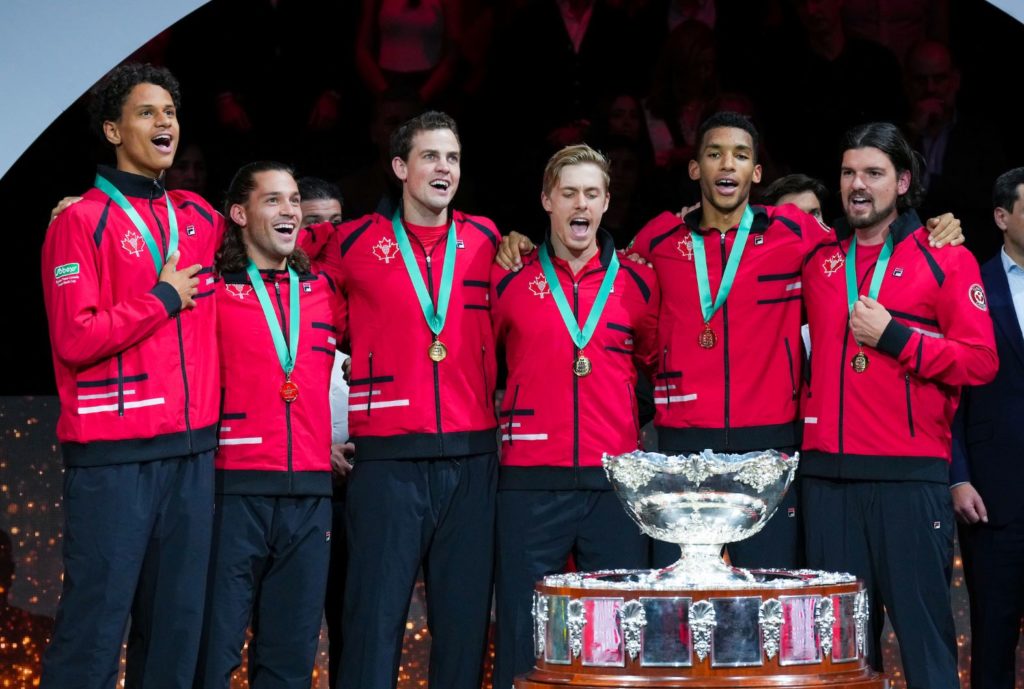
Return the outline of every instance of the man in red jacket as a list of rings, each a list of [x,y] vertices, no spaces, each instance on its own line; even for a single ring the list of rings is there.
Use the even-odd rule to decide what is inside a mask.
[[[47,689],[108,688],[115,684],[122,641],[129,618],[126,686],[191,687],[199,643],[213,507],[213,451],[216,445],[219,387],[215,329],[212,264],[222,233],[221,218],[200,196],[184,191],[164,191],[161,174],[171,165],[178,142],[179,84],[167,70],[132,64],[117,67],[93,94],[93,129],[115,148],[116,168],[100,166],[95,187],[57,217],[48,230],[42,257],[43,287],[62,413],[57,428],[66,467],[64,490],[64,579],[53,639],[44,656],[41,686]]]
[[[431,639],[430,685],[450,689],[479,689],[490,610],[497,464],[493,396],[496,371],[488,294],[490,270],[500,233],[489,219],[456,211],[450,205],[460,180],[461,147],[454,120],[441,113],[427,112],[403,124],[391,135],[392,167],[403,188],[400,204],[339,225],[322,224],[303,230],[300,242],[338,284],[348,303],[351,362],[349,426],[356,453],[348,480],[346,512],[349,556],[342,627],[344,643],[338,686],[344,689],[387,689],[395,686],[410,594],[421,564],[425,575]]]
[[[845,220],[809,254],[802,273],[812,346],[810,388],[805,406],[802,470],[808,564],[816,568],[851,572],[866,581],[874,629],[867,646],[872,663],[881,670],[880,639],[885,605],[899,641],[908,688],[958,688],[957,648],[949,595],[953,548],[954,517],[947,483],[951,451],[951,425],[961,386],[986,383],[995,376],[998,364],[992,325],[976,259],[962,246],[937,252],[928,246],[928,234],[913,209],[922,196],[918,158],[896,127],[887,122],[857,127],[846,134],[840,181]]]
[[[581,570],[647,567],[649,543],[625,512],[602,469],[601,454],[631,452],[639,448],[638,410],[634,391],[638,377],[637,367],[653,364],[659,295],[653,269],[630,262],[620,264],[611,235],[599,227],[609,201],[608,159],[586,145],[564,147],[550,159],[545,170],[541,201],[551,220],[547,241],[527,260],[523,271],[509,273],[495,264],[490,275],[492,319],[498,344],[504,346],[510,374],[499,418],[503,441],[498,489],[496,598],[497,604],[495,687],[510,687],[514,677],[533,666],[531,603],[534,584],[545,575],[563,571],[570,553]]]
[[[217,289],[218,335],[223,391],[219,446],[216,456],[216,510],[209,586],[196,685],[204,689],[227,689],[240,657],[250,619],[254,620],[248,667],[251,686],[308,689],[316,655],[331,546],[331,429],[328,393],[336,346],[343,336],[345,313],[332,282],[324,275],[311,273],[308,257],[294,246],[300,229],[299,189],[290,169],[278,162],[257,162],[241,167],[230,184],[225,207],[228,226],[216,263],[222,283]]]

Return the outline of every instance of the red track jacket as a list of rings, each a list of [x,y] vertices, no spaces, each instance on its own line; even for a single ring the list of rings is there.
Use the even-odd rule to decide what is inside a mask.
[[[90,188],[82,200],[59,214],[48,230],[42,253],[42,277],[57,386],[62,408],[57,430],[65,462],[73,467],[154,460],[211,450],[216,444],[219,378],[215,332],[216,308],[213,257],[223,234],[223,219],[200,197],[187,191],[169,191],[179,225],[180,268],[202,263],[196,307],[181,313],[179,295],[167,283],[158,283],[150,253],[131,220],[106,194]],[[104,167],[100,171],[121,190],[149,227],[162,251],[166,251],[168,220],[162,182]]]
[[[263,312],[246,272],[222,275],[223,284],[218,289],[218,343],[220,348],[221,378],[224,385],[218,450],[215,459],[217,492],[227,494],[274,495],[332,495],[330,455],[331,435],[329,396],[330,374],[345,317],[333,283],[324,275],[300,274],[300,315],[299,351],[291,379],[299,388],[299,396],[289,404],[280,397],[280,386],[285,380]],[[287,342],[290,319],[290,285],[287,271],[260,271]]]
[[[717,294],[727,257],[735,241],[736,227],[722,235],[715,229],[699,230],[700,209],[686,215],[685,222],[666,212],[646,224],[630,247],[654,265],[662,293],[658,328],[657,371],[653,385],[660,448],[669,451],[694,451],[706,448],[736,452],[798,445],[798,401],[801,382],[801,269],[804,256],[831,231],[791,204],[782,207],[752,206],[755,218],[730,295],[710,321],[719,341],[713,349],[703,349],[697,341],[704,325],[698,292],[691,235],[696,231],[704,234],[711,294]]]
[[[808,257],[802,274],[812,342],[810,390],[805,404],[804,451],[800,466],[803,475],[870,480],[923,480],[946,483],[951,452],[951,423],[959,398],[959,386],[984,384],[992,380],[999,369],[993,330],[977,262],[967,249],[958,247],[935,250],[928,247],[928,234],[913,211],[902,214],[889,228],[896,243],[877,299],[894,316],[875,349],[863,347],[870,361],[864,373],[854,373],[850,362],[858,348],[850,332],[844,268],[850,239],[828,238]],[[861,294],[866,294],[877,255],[875,250],[869,263],[857,267]]]
[[[351,361],[349,427],[360,460],[447,457],[494,452],[496,423],[493,400],[496,368],[488,295],[490,272],[500,234],[489,219],[454,211],[457,245],[454,279],[446,323],[440,337],[449,350],[447,358],[435,364],[427,355],[433,339],[398,248],[389,213],[384,211],[335,226],[325,223],[304,229],[299,242],[337,284],[347,302]],[[427,288],[436,301],[447,238],[442,238],[432,249],[429,262],[421,244],[409,234]]]
[[[652,268],[623,259],[597,328],[584,351],[594,367],[590,375],[577,378],[572,369],[578,353],[554,301],[536,252],[526,258],[522,270],[511,274],[495,264],[491,273],[492,318],[497,341],[504,346],[509,373],[507,387],[499,417],[502,439],[500,487],[504,489],[610,489],[601,465],[602,453],[628,453],[640,447],[636,397],[637,363],[648,367],[653,363],[659,293]],[[614,250],[611,236],[602,231],[599,236],[601,251],[574,277],[566,262],[554,257],[550,244],[548,248],[564,294],[581,324],[587,319]]]

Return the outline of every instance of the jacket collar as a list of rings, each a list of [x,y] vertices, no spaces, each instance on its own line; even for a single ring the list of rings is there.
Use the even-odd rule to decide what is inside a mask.
[[[163,178],[154,179],[139,175],[122,171],[108,165],[99,165],[97,172],[108,180],[127,197],[133,197],[147,199],[157,198],[164,195],[166,190],[164,186]]]
[[[771,222],[766,208],[761,205],[750,204],[750,207],[754,214],[754,220],[751,227],[751,233],[763,233]],[[707,234],[712,231],[716,231],[721,228],[701,228],[700,224],[702,217],[702,209],[698,206],[684,217],[684,222],[688,229],[693,232],[698,232],[702,234]],[[736,228],[725,228],[728,229],[738,229]]]

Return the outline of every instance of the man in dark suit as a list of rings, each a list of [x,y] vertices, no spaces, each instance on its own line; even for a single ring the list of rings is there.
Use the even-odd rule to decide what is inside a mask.
[[[1016,168],[998,177],[993,190],[994,220],[1003,234],[1003,249],[980,269],[994,325],[1000,363],[998,374],[993,383],[965,389],[954,427],[951,489],[954,508],[961,523],[959,535],[971,610],[972,655],[971,684],[974,689],[1014,689],[1014,663],[1024,609],[1024,424],[1021,413],[1024,408],[1024,168]]]

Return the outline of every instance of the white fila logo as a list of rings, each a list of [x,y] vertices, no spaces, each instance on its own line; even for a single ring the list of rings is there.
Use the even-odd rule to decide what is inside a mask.
[[[311,284],[307,282],[302,284],[303,291],[306,293],[310,293],[312,292],[312,288]]]
[[[196,230],[194,225],[187,225],[186,228],[186,234],[189,236],[193,236],[196,234]]]
[[[755,235],[753,243],[755,246],[759,246],[764,244],[764,234],[760,234],[756,236]]]
[[[902,267],[898,267],[893,270],[892,276],[897,278],[902,277],[904,270]]]

